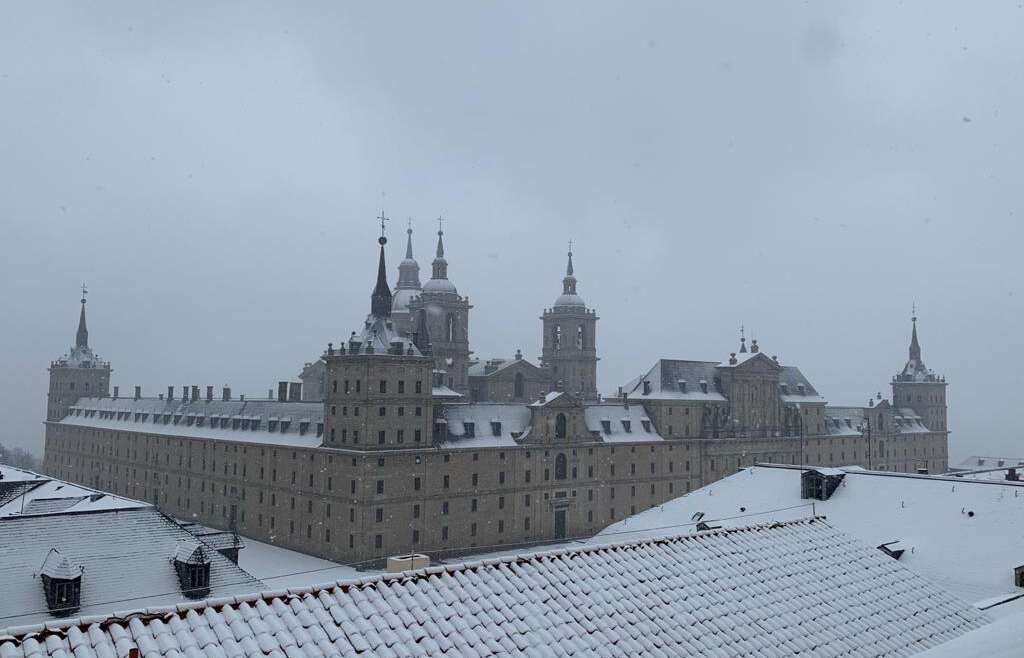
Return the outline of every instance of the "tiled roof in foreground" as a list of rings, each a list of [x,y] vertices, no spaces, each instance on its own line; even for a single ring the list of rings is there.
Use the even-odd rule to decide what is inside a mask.
[[[31,656],[122,657],[137,645],[143,658],[218,656],[523,656],[908,656],[982,626],[989,618],[875,550],[859,544],[818,518],[608,546],[589,547],[443,567],[316,587],[210,601],[104,620],[79,620],[64,630],[24,629],[13,632],[21,637],[0,639],[1,658]]]

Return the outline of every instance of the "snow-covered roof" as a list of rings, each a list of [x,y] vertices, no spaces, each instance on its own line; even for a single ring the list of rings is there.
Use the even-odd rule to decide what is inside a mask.
[[[992,623],[964,634],[948,642],[915,655],[915,658],[963,658],[967,657],[988,658],[1020,658],[1024,644],[1024,612],[1017,613],[998,619]]]
[[[83,514],[59,514],[41,517],[11,517],[0,519],[0,589],[0,628],[52,621],[38,574],[42,565],[54,562],[50,549],[56,549],[82,579],[80,613],[84,615],[110,614],[119,610],[134,610],[156,605],[171,605],[185,602],[172,561],[179,541],[200,541],[152,507]],[[213,550],[206,550],[207,556],[211,561],[211,596],[217,597],[259,590],[263,584]]]
[[[40,575],[44,575],[50,578],[65,580],[71,580],[81,576],[82,570],[79,566],[74,564],[57,549],[51,548],[47,554],[39,571]]]
[[[660,359],[647,373],[633,380],[623,387],[623,391],[631,398],[641,400],[685,400],[723,401],[727,400],[716,387],[716,382],[718,362],[706,361],[689,361],[669,359]],[[643,381],[649,382],[650,392],[644,395]],[[703,389],[702,384],[707,384],[707,393]]]
[[[445,385],[441,385],[432,387],[432,394],[434,397],[447,398],[460,398],[464,396]]]
[[[36,516],[60,513],[64,514],[90,512],[114,509],[131,509],[150,506],[146,503],[63,481],[51,479],[28,471],[20,471],[24,479],[9,481],[0,479],[0,518],[18,516]],[[5,473],[10,473],[10,467],[3,467]],[[27,479],[30,474],[35,479]]]
[[[447,417],[448,441],[452,447],[512,447],[517,445],[514,436],[520,436],[530,427],[531,413],[527,406],[519,404],[497,403],[473,403],[445,406],[445,412]],[[473,425],[472,436],[467,436],[467,422]],[[498,430],[497,437],[494,430]]]
[[[321,444],[320,430],[323,422],[323,402],[281,402],[274,400],[222,400],[187,402],[175,400],[116,398],[84,398],[71,408],[70,414],[59,422],[64,424],[187,438],[205,438],[295,447],[315,447]],[[212,427],[215,418],[217,427]]]
[[[917,412],[910,408],[898,408],[894,410],[895,429],[897,433],[922,433],[931,431],[925,425],[923,419]]]
[[[655,441],[662,440],[642,405],[636,404],[625,405],[621,403],[606,402],[586,405],[584,412],[587,431],[598,433],[604,442],[624,442]]]
[[[974,455],[962,461],[956,466],[957,469],[970,470],[1002,468],[1006,468],[1020,466],[1024,466],[1024,457],[990,457]]]
[[[536,370],[537,366],[525,358],[495,358],[484,361],[478,361],[471,364],[468,369],[468,375],[472,377],[484,377],[496,375],[505,369],[516,364],[525,363]]]
[[[606,528],[590,541],[665,535],[693,527],[692,516],[703,511],[706,521],[728,527],[769,520],[783,521],[804,516],[812,509],[826,517],[829,523],[870,547],[898,539],[910,547],[899,562],[971,602],[1014,591],[1013,569],[1024,562],[1019,546],[1024,542],[1024,483],[971,481],[952,478],[869,471],[858,468],[839,469],[846,474],[842,483],[827,501],[801,499],[800,468],[759,465],[742,471],[689,494],[643,512]]]
[[[74,655],[78,658],[121,655],[137,645],[144,656],[261,655],[300,657],[329,655],[422,656],[714,656],[904,656],[935,646],[982,626],[988,618],[874,549],[859,544],[818,518],[598,547],[586,547],[373,577],[342,583],[224,599],[118,619],[69,621],[67,632],[55,627],[0,641],[0,656],[15,658]]]
[[[824,410],[826,431],[831,435],[844,436],[860,436],[864,423],[864,409],[859,407],[842,407],[826,406]]]

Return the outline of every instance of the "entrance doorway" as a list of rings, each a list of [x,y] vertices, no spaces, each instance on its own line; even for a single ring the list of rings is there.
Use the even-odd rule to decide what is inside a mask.
[[[566,510],[556,510],[554,519],[555,523],[554,533],[556,538],[560,539],[565,538],[567,533],[566,520]]]

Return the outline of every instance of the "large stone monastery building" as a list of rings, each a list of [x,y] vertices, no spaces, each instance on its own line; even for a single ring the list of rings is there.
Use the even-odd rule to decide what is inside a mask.
[[[908,363],[892,380],[892,400],[873,399],[865,406],[830,406],[799,370],[745,342],[723,362],[663,358],[607,399],[597,393],[597,315],[578,293],[571,252],[560,296],[542,314],[542,359],[535,365],[518,353],[510,359],[474,360],[469,341],[469,301],[449,278],[441,230],[430,279],[421,285],[410,231],[395,291],[387,285],[384,236],[370,313],[360,328],[305,366],[298,382],[283,382],[265,399],[235,398],[229,388],[172,387],[155,398],[111,390],[111,367],[89,347],[84,295],[76,343],[69,354],[51,363],[44,470],[52,476],[155,503],[166,513],[336,561],[363,563],[413,551],[438,556],[594,534],[607,525],[719,479],[756,462],[827,465],[857,464],[879,470],[943,472],[947,467],[946,382],[923,365],[914,318]]]

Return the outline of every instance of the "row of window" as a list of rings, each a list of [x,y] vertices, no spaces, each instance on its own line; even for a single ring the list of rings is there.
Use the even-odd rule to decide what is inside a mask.
[[[344,394],[358,393],[362,392],[361,380],[354,380],[354,382],[347,380],[343,380],[342,390]],[[378,381],[377,392],[381,394],[388,394],[388,380],[382,379]],[[406,394],[406,380],[397,380],[397,394]],[[423,394],[423,383],[421,379],[414,382],[414,394]],[[339,388],[339,384],[338,380],[332,380],[332,393],[338,393]]]

